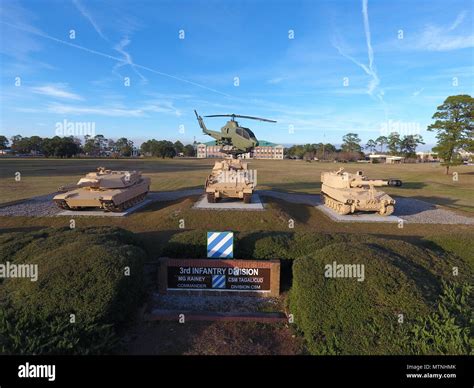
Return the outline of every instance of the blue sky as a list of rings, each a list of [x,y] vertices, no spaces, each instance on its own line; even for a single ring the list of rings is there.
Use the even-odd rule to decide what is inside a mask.
[[[41,0],[19,1],[1,0],[0,23],[1,86],[0,133],[9,137],[18,134],[54,137],[57,122],[90,122],[95,124],[95,131],[109,138],[128,137],[138,144],[149,138],[190,141],[210,141],[200,131],[193,113],[194,108],[201,114],[233,113],[258,116],[278,120],[276,124],[246,121],[240,123],[252,127],[258,138],[282,144],[328,142],[339,144],[343,135],[349,132],[357,132],[364,142],[398,128],[403,133],[421,133],[429,147],[434,141],[434,135],[425,131],[436,108],[449,94],[474,94],[474,42],[472,1],[268,1],[261,0],[247,1],[139,1]],[[207,119],[208,128],[218,129],[225,123],[222,119]],[[70,37],[70,30],[75,31],[75,40]],[[184,39],[180,39],[180,30],[184,31]],[[127,76],[131,85],[125,86]]]

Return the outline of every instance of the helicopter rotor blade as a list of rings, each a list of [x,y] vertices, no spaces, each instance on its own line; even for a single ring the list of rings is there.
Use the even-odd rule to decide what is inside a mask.
[[[251,116],[240,115],[232,114],[221,114],[217,115],[208,115],[203,117],[225,117],[240,118],[256,120],[267,122],[277,123],[275,122],[277,121],[268,119]]]

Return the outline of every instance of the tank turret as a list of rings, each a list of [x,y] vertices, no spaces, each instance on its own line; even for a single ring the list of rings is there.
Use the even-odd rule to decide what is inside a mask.
[[[334,172],[323,172],[321,175],[321,181],[322,185],[321,190],[322,200],[325,205],[341,214],[346,214],[353,213],[357,211],[376,211],[385,216],[392,214],[395,208],[395,200],[382,191],[378,191],[374,188],[386,186],[398,187],[402,185],[401,181],[397,179],[382,180],[378,179],[369,179],[363,175],[362,171],[358,171],[354,174],[346,172],[342,168]]]

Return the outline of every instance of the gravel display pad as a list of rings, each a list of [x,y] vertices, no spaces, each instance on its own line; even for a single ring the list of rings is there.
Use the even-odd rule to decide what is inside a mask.
[[[29,199],[16,204],[0,207],[0,216],[23,216],[40,217],[55,216],[64,210],[58,208],[54,203],[52,199],[58,193],[54,193],[46,195],[40,196]]]
[[[53,197],[58,193],[52,193],[45,195],[31,198],[15,204],[0,207],[0,216],[20,216],[41,217],[56,216],[65,211],[57,207],[53,201]],[[202,194],[203,189],[195,189],[191,190],[187,190],[167,192],[156,192],[148,194],[146,199],[151,203],[158,201],[169,201],[181,198]],[[81,211],[74,212],[70,210],[66,215],[90,215],[94,216],[99,215],[103,216],[103,215],[108,213],[98,214],[95,210],[91,215]]]
[[[452,211],[440,208],[430,203],[424,201],[402,197],[395,197],[397,202],[395,211],[392,216],[400,218],[409,223],[432,224],[469,224],[474,225],[474,217],[470,217],[459,214]],[[35,197],[16,204],[0,207],[0,216],[23,216],[40,217],[55,216],[59,214],[62,210],[56,207],[52,200],[56,193]],[[266,196],[283,200],[291,203],[304,204],[319,207],[321,203],[319,195],[287,193],[279,192],[268,190],[261,190],[257,192],[261,196]],[[165,192],[158,192],[150,193],[146,198],[152,202],[161,201],[169,201],[203,194],[203,188],[185,190]],[[351,219],[351,222],[357,222],[357,219]],[[363,216],[361,220],[367,221]]]
[[[430,203],[420,200],[402,197],[394,197],[397,201],[393,217],[397,217],[409,223],[432,224],[474,224],[474,217],[469,217],[455,213],[455,212],[437,207]],[[305,204],[315,206],[319,209],[322,204],[319,195],[286,193],[264,190],[266,191],[259,191],[260,194],[293,203]],[[370,213],[367,217],[354,217],[350,222],[370,222]],[[343,217],[347,218],[352,216],[348,215]],[[395,218],[389,221],[394,222]],[[339,221],[347,221],[345,219]]]
[[[474,217],[467,217],[445,209],[439,208],[432,204],[427,202],[415,199],[396,197],[397,204],[396,205],[395,215],[410,223],[435,224],[474,224]]]

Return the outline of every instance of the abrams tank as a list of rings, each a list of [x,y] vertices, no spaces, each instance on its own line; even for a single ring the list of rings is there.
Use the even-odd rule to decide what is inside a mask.
[[[228,159],[216,162],[212,170],[205,183],[205,188],[208,202],[213,203],[217,202],[222,198],[236,198],[243,199],[244,203],[250,203],[252,195],[255,185],[254,178],[248,168],[247,163],[243,162],[239,159]]]
[[[394,210],[395,200],[384,192],[375,190],[375,187],[388,186],[401,186],[402,182],[396,179],[384,180],[371,180],[362,175],[362,171],[358,171],[354,174],[346,172],[342,168],[335,172],[323,172],[321,175],[321,194],[323,203],[328,207],[334,210],[338,213],[344,215],[358,211],[375,211],[382,215],[387,216],[393,213]]]
[[[59,208],[67,210],[78,210],[84,208],[101,208],[107,211],[116,212],[121,212],[144,200],[149,190],[150,184],[150,178],[144,177],[138,171],[114,171],[108,170],[103,167],[99,167],[96,172],[89,173],[78,181],[78,183],[60,187],[58,191],[63,192],[55,196],[53,200]]]

